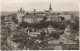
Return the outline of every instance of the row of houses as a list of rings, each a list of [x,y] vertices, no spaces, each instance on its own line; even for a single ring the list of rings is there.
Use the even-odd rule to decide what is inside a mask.
[[[7,27],[10,23],[11,25],[12,19],[12,17],[10,16],[5,16],[5,18],[0,22],[3,24],[0,24],[4,27]]]
[[[76,45],[77,43],[75,41],[69,40],[69,38],[71,34],[71,30],[69,29],[69,27],[64,30],[65,33],[63,35],[60,35],[60,38],[58,40],[50,40],[50,41],[48,41],[48,47],[47,48],[52,48],[53,49],[55,45],[59,44],[60,42],[63,42],[64,43],[65,47],[63,48],[67,49],[72,47],[72,48],[77,48],[77,46]],[[15,38],[13,38],[13,35],[17,35],[20,36],[21,33],[21,35],[24,34],[24,35],[27,35],[27,34],[25,34],[22,32],[25,31],[25,29],[27,29],[26,27],[25,29],[20,29],[19,33],[18,31],[15,31],[9,37],[7,37],[7,42],[8,44],[12,49],[16,49],[17,51],[18,47],[20,45],[20,43],[17,43],[11,40],[12,38],[15,40],[16,40],[16,38],[18,39],[18,37]],[[31,37],[37,37],[37,35],[40,35],[41,30],[42,31],[42,29],[37,29],[37,31],[35,32],[33,31],[33,32],[29,32],[29,34],[28,35],[30,35]],[[50,26],[48,28],[43,28],[43,30],[45,30],[46,33],[48,31],[50,34],[52,31],[57,31],[57,29],[53,28]],[[67,46],[70,46],[70,47],[67,47]],[[59,30],[59,31],[61,31]],[[73,47],[73,46],[75,46]],[[33,28],[32,28],[33,29]],[[20,38],[19,38],[20,39]]]
[[[35,10],[34,9],[31,13],[27,13],[29,12],[25,13],[22,12],[20,13],[21,12],[17,13],[17,18],[19,21],[20,23],[21,21],[24,17],[24,21],[27,22],[31,23],[36,22],[40,22],[38,21],[42,20],[43,17],[47,17],[47,20],[50,21],[58,21],[56,22],[61,21],[61,17],[64,17],[65,20],[75,19],[77,17],[71,13],[64,13],[66,12],[58,13],[59,12],[56,13],[51,10],[39,12]]]
[[[64,17],[66,19],[64,20],[72,19],[73,15],[72,17],[72,14],[64,12],[62,13],[57,13],[59,12],[55,13],[53,10],[52,12],[52,6],[50,2],[49,9],[47,10],[45,10],[41,12],[36,11],[36,9],[32,9],[34,10],[30,13],[26,12],[28,13],[24,12],[24,8],[23,10],[21,7],[19,11],[18,9],[17,18],[19,21],[20,23],[22,19],[24,16],[24,21],[27,22],[31,23],[35,22],[39,22],[41,20],[43,20],[41,19],[45,16],[49,18],[46,20],[52,21],[50,20],[55,21],[61,21],[61,18],[59,17]]]
[[[62,20],[61,18],[64,18],[64,20],[69,20],[77,18],[76,17],[76,16],[70,13],[62,12],[61,13],[52,11],[51,4],[50,2],[49,10],[39,11],[41,12],[35,10],[37,9],[35,9],[31,12],[30,13],[25,11],[24,9],[20,8],[16,14],[15,12],[16,16],[15,16],[17,20],[18,18],[18,24],[21,23],[22,19],[23,20],[26,22],[32,23],[37,22],[38,22],[44,18],[42,17],[47,17],[47,20],[50,21],[57,21],[58,22]],[[5,22],[6,26],[10,23],[11,20],[12,22],[12,16],[13,18],[12,13],[11,15],[4,17],[6,18],[2,21]]]
[[[40,11],[36,11],[36,9],[32,9],[34,10],[30,12],[27,11],[27,13],[24,9],[20,8],[16,14],[15,12],[16,16],[15,16],[17,20],[18,18],[18,23],[20,23],[23,19],[26,23],[27,22],[31,23],[38,22],[43,19],[44,16],[49,18],[46,20],[51,21],[58,21],[56,22],[61,21],[61,17],[64,17],[66,21],[67,20],[68,20],[76,18],[76,14],[74,12],[74,15],[72,14],[73,12],[72,13],[66,12],[57,12],[53,11],[51,3],[50,2],[48,10]],[[13,18],[12,14],[10,15],[5,17],[4,21],[2,22],[6,22],[5,23],[7,27],[8,22],[9,24],[11,20],[12,22],[12,16]]]

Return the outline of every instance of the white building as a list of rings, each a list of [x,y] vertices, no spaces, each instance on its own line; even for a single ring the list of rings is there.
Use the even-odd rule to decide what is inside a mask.
[[[36,23],[42,20],[43,19],[43,15],[34,15],[36,16],[32,15],[25,15],[23,19],[25,22],[32,23]]]
[[[25,18],[24,21],[30,23],[34,22],[33,21],[33,19],[29,18]]]
[[[6,16],[4,20],[3,18],[3,22],[5,26],[6,27],[11,24],[12,18],[11,16]]]
[[[34,19],[34,22],[38,22],[37,23],[41,21],[42,20],[43,20],[44,15],[35,15],[33,19]]]
[[[21,7],[20,10],[18,10],[17,16],[18,22],[19,24],[22,20],[22,18],[25,14],[25,12]]]

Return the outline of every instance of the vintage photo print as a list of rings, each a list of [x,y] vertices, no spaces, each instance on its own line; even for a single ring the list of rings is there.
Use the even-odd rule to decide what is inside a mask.
[[[0,25],[1,29],[0,40],[1,45],[0,49],[3,50],[11,50],[9,51],[14,50],[79,50],[79,16],[80,18],[79,13],[79,0],[0,0],[1,2],[1,11],[0,9],[1,15],[0,14],[1,18],[1,27]]]

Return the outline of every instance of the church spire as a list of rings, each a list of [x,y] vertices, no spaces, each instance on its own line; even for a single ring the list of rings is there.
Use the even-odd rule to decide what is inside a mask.
[[[51,3],[50,1],[49,11],[50,10],[52,10]]]

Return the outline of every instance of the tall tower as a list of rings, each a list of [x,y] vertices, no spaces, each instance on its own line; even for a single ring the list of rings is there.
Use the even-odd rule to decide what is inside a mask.
[[[36,9],[33,10],[34,14],[35,16],[36,14]]]
[[[50,1],[49,10],[50,11],[52,11],[51,3]]]
[[[20,10],[21,13],[23,11],[21,7]]]

